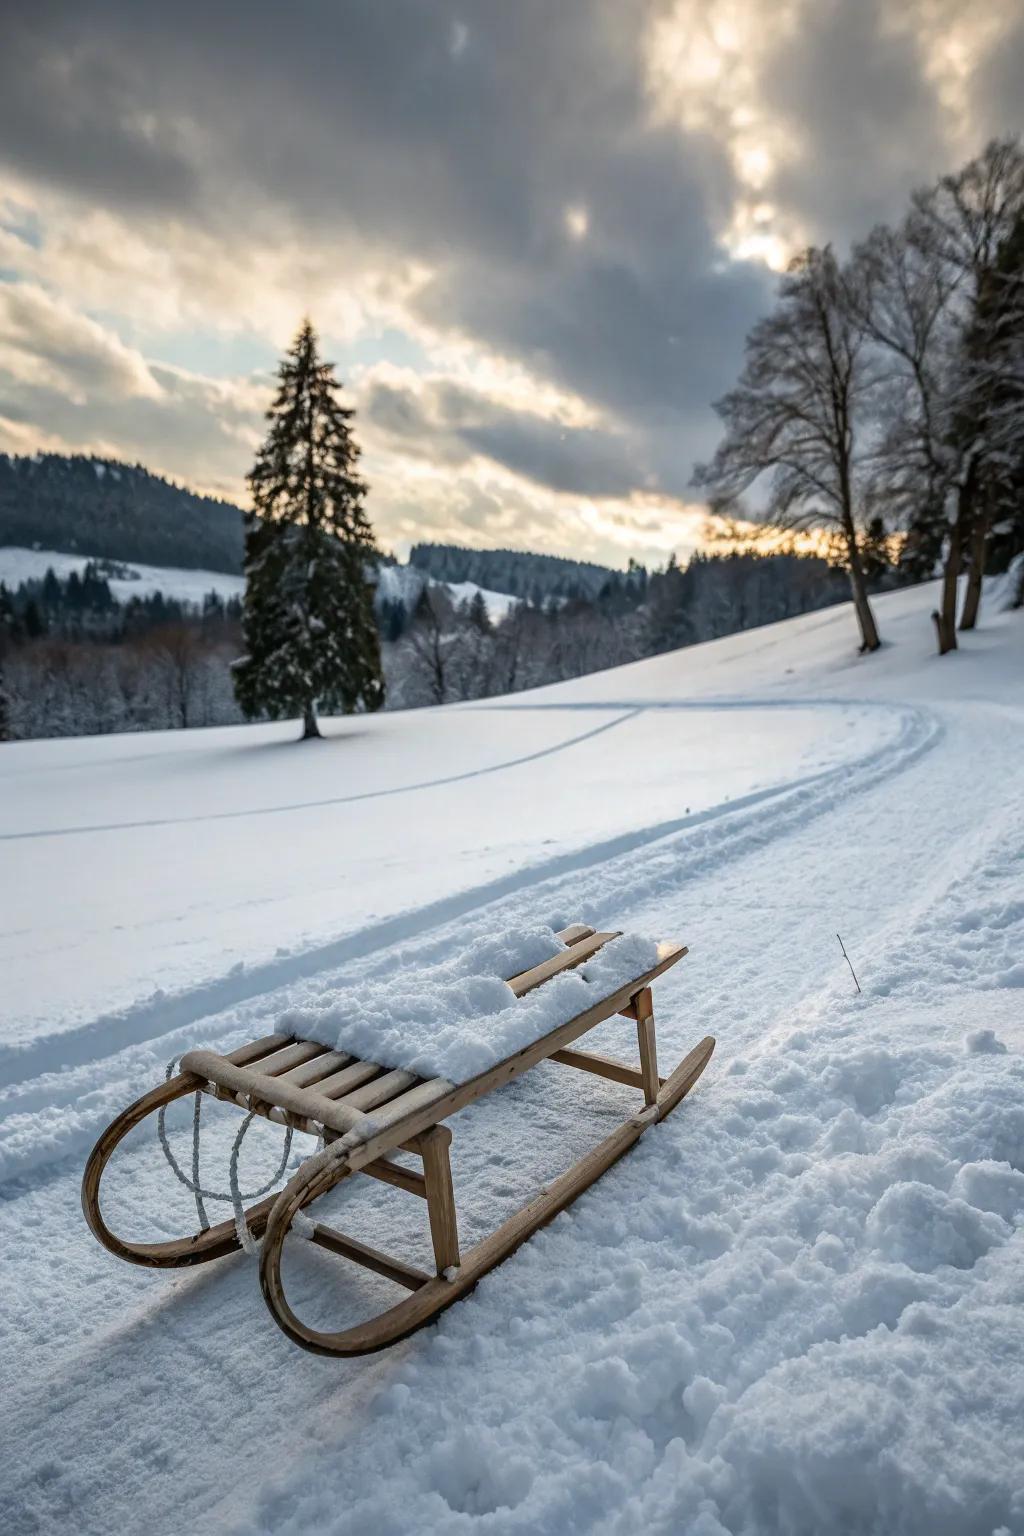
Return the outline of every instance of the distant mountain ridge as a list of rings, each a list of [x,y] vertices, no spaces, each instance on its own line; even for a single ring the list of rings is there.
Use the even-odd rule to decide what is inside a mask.
[[[202,569],[239,575],[242,569],[243,513],[236,505],[185,490],[139,466],[91,456],[44,454],[17,457],[0,453],[0,545],[44,548],[82,555],[182,569]]]
[[[592,600],[608,589],[629,583],[629,574],[589,562],[556,556],[505,549],[475,550],[447,544],[422,543],[412,546],[408,563],[438,580],[452,584],[471,582],[483,588],[537,602],[553,598],[567,599],[580,598]]]
[[[89,455],[67,456],[49,453],[21,457],[0,453],[0,546],[47,550],[181,571],[198,570],[241,576],[243,556],[243,511],[231,503],[193,493],[139,466]],[[629,574],[585,561],[509,549],[475,550],[442,543],[419,543],[410,552],[409,567],[437,581],[457,586],[465,583],[534,602],[580,598],[591,600],[630,581]]]

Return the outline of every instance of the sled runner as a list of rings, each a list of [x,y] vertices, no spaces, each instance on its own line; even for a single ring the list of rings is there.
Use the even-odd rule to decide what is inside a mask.
[[[703,1038],[666,1080],[658,1076],[651,983],[687,953],[685,946],[663,943],[652,968],[615,989],[581,1013],[463,1083],[419,1078],[289,1035],[270,1035],[223,1055],[201,1048],[183,1056],[179,1073],[126,1109],[103,1133],[92,1152],[84,1174],[82,1196],[87,1223],[102,1244],[121,1258],[150,1267],[196,1265],[232,1252],[244,1238],[262,1236],[259,1280],[274,1321],[299,1345],[321,1354],[347,1356],[372,1352],[398,1341],[433,1319],[611,1167],[650,1126],[670,1113],[695,1084],[714,1051],[714,1038]],[[282,1191],[251,1206],[245,1213],[246,1233],[234,1219],[168,1242],[142,1243],[120,1239],[107,1227],[99,1205],[100,1177],[115,1148],[133,1127],[174,1100],[190,1094],[209,1094],[283,1125],[324,1137],[324,1149],[305,1161]],[[461,1109],[545,1060],[590,1072],[642,1091],[644,1106],[468,1253],[460,1253],[448,1149],[453,1135],[444,1122]],[[389,1278],[412,1294],[371,1320],[339,1331],[319,1331],[303,1324],[284,1295],[281,1273],[282,1242],[293,1224],[317,1245]],[[356,1172],[425,1199],[437,1273],[429,1274],[301,1215],[303,1208]],[[587,960],[617,935],[578,924],[558,934],[566,949],[508,981],[518,998]],[[640,1066],[572,1048],[577,1039],[618,1013],[636,1021]],[[422,1173],[395,1161],[390,1152],[410,1152],[422,1161]]]

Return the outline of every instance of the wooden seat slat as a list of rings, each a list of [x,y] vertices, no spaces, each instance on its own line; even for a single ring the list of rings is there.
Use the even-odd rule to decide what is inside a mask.
[[[369,1111],[395,1097],[399,1094],[412,1087],[419,1081],[417,1074],[401,1070],[394,1070],[385,1073],[381,1076],[347,1094],[339,1102],[363,1111]]]
[[[411,1088],[375,1111],[372,1116],[374,1124],[382,1128],[451,1094],[454,1086],[449,1080],[438,1078],[422,1082]]]
[[[355,1059],[347,1066],[317,1083],[316,1092],[332,1100],[342,1098],[346,1093],[373,1078],[383,1071],[379,1064]]]
[[[297,1088],[285,1081],[250,1068],[240,1068],[211,1051],[197,1050],[185,1054],[181,1064],[184,1071],[192,1072],[236,1095],[241,1095],[251,1106],[253,1102],[275,1106],[294,1115],[320,1123],[342,1133],[366,1123],[366,1116],[357,1109],[343,1105],[325,1097],[315,1088]]]
[[[565,945],[571,946],[589,937],[595,933],[594,928],[584,924],[574,924],[560,931],[556,935]]]
[[[343,1066],[352,1062],[353,1058],[349,1053],[328,1050],[317,1056],[295,1066],[279,1076],[298,1087],[303,1087],[315,1084],[318,1088],[324,1079],[335,1073]]]
[[[293,1036],[282,1034],[273,1034],[244,1044],[228,1054],[226,1058],[239,1066],[249,1065],[289,1044]]]
[[[620,936],[618,932],[594,933],[573,943],[565,950],[536,966],[509,979],[508,985],[518,998],[564,971],[576,967],[592,956],[609,941]]]
[[[265,1076],[276,1076],[286,1074],[292,1067],[300,1065],[326,1053],[328,1048],[318,1041],[298,1040],[293,1038],[291,1043],[260,1060],[257,1069]]]

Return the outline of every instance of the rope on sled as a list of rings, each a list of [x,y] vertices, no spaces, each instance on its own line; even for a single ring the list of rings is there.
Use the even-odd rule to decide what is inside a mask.
[[[205,1232],[211,1227],[204,1202],[208,1200],[229,1203],[232,1207],[237,1235],[242,1248],[252,1256],[258,1252],[259,1244],[250,1231],[245,1218],[245,1203],[259,1199],[270,1191],[284,1175],[291,1152],[294,1128],[287,1126],[280,1165],[268,1182],[253,1192],[241,1192],[238,1167],[242,1143],[257,1112],[251,1110],[244,1119],[234,1140],[229,1163],[229,1190],[225,1192],[203,1188],[200,1179],[199,1150],[200,1139],[202,1090],[197,1090],[194,1096],[192,1127],[192,1149],[191,1178],[183,1171],[170,1146],[166,1130],[166,1104],[160,1108],[157,1120],[158,1137],[165,1157],[176,1178],[193,1194],[201,1230]],[[181,1058],[173,1057],[166,1067],[165,1082],[171,1079]],[[322,1142],[322,1136],[318,1141],[318,1151]]]

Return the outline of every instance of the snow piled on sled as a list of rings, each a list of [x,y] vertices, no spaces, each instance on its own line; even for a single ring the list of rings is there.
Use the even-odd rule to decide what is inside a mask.
[[[499,936],[486,936],[435,965],[397,964],[394,974],[369,985],[325,988],[321,1006],[291,1009],[281,1018],[281,1030],[384,1065],[461,1083],[557,1028],[654,968],[658,960],[658,945],[648,938],[624,934],[612,940],[580,966],[554,976],[537,989],[518,999],[502,977],[514,976],[557,955],[566,948],[550,926],[517,927]]]

